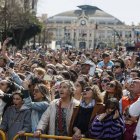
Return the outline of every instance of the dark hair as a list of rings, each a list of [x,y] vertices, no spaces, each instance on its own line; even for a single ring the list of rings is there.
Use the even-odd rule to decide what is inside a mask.
[[[111,107],[112,108],[115,110],[118,110],[119,112],[119,100],[118,102],[117,98],[111,98],[109,99],[108,99],[105,105],[105,109],[107,109]]]
[[[110,56],[109,53],[104,52],[102,55],[102,57],[103,59],[109,56]]]
[[[22,91],[17,91],[13,93],[12,97],[15,95],[19,95],[22,99],[23,101],[24,97],[24,93],[23,95]]]
[[[118,101],[121,99],[123,94],[122,89],[122,85],[120,84],[121,83],[116,80],[112,80],[115,82],[115,90],[114,94],[113,94],[115,98],[117,98]],[[104,98],[104,102],[106,105],[108,98],[109,100],[109,94],[110,93],[106,92]]]
[[[125,64],[123,60],[119,58],[120,59],[117,59],[113,62],[116,63],[120,63],[121,68],[125,69]]]
[[[132,69],[130,73],[132,72],[136,72],[137,73],[139,78],[140,78],[140,70],[138,69]]]

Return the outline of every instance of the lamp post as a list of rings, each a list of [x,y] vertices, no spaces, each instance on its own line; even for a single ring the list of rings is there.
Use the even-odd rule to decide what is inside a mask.
[[[120,36],[117,30],[116,30],[112,27],[108,26],[104,26],[111,29],[111,31],[112,29],[114,33],[113,34],[113,39],[114,49],[116,45],[116,40],[115,36],[117,35],[120,41]]]

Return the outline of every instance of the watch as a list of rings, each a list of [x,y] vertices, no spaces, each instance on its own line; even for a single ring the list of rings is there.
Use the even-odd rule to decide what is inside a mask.
[[[85,20],[81,20],[81,25],[85,25],[86,23],[86,21]]]

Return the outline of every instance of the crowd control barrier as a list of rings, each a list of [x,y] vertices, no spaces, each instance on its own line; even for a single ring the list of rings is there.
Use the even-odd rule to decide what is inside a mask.
[[[6,140],[6,136],[4,132],[1,130],[0,131],[0,140]]]
[[[48,135],[42,134],[39,136],[40,140],[43,138],[49,139],[47,138],[51,139],[64,140],[72,140],[72,137],[62,136]],[[26,133],[23,135],[27,138],[25,139],[28,140],[28,137],[34,137],[33,134],[34,133]],[[13,140],[17,140],[19,138],[19,134],[17,134],[13,139]],[[81,140],[96,140],[94,139],[82,138]],[[20,137],[21,137],[21,136],[20,135]]]

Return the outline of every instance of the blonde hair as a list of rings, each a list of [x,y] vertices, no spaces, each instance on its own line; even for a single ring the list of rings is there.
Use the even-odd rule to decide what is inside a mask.
[[[35,72],[36,72],[40,75],[45,75],[46,71],[46,70],[40,67],[39,68],[35,68],[34,71]]]

